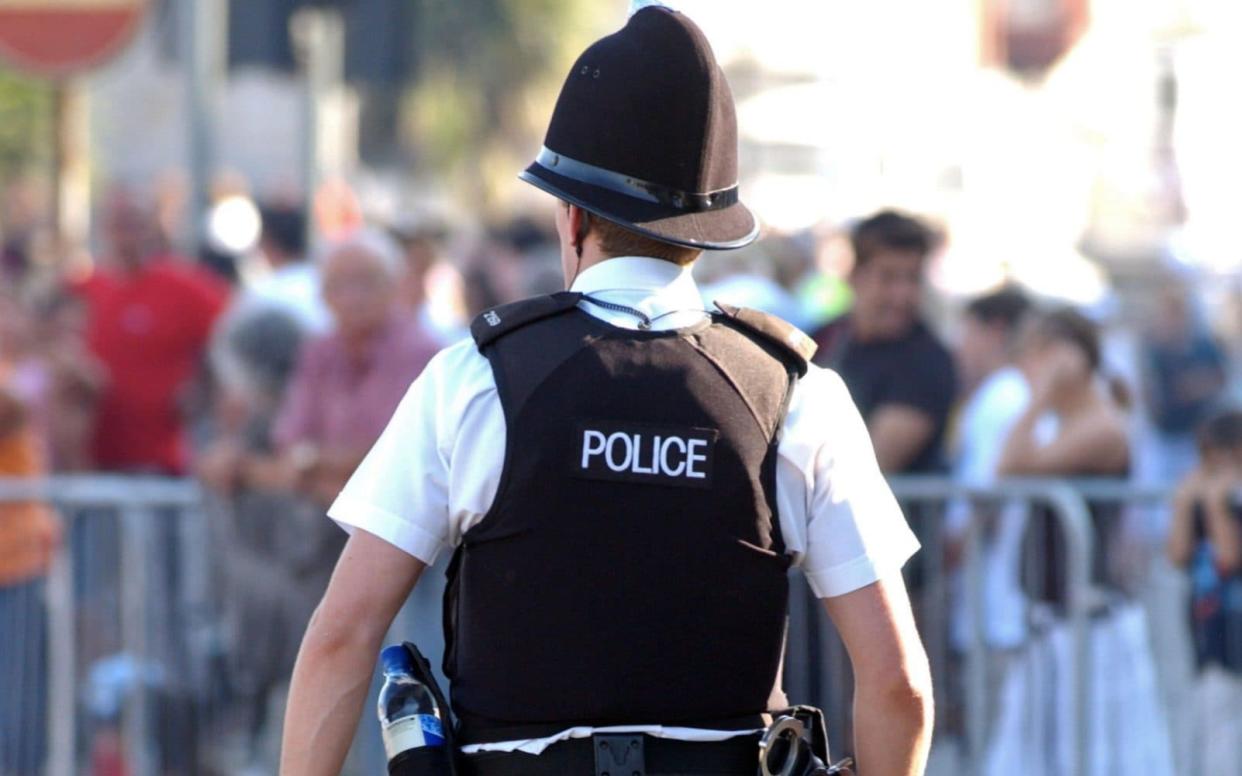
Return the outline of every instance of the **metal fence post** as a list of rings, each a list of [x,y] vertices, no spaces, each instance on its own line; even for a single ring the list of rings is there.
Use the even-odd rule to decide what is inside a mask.
[[[947,497],[924,502],[921,519],[924,546],[921,612],[922,626],[931,637],[930,643],[925,643],[934,685],[943,685],[947,683],[949,655],[950,628],[948,603],[948,587],[945,576],[945,515],[948,508]],[[934,702],[939,712],[942,702],[938,700]]]
[[[1087,776],[1090,768],[1091,688],[1091,644],[1090,635],[1091,561],[1094,538],[1092,534],[1089,511],[1083,496],[1066,482],[1054,482],[1047,485],[1047,496],[1066,536],[1068,608],[1072,650],[1071,672],[1073,732],[1074,773],[1078,776]]]
[[[177,602],[183,621],[186,655],[191,673],[186,678],[194,693],[206,695],[211,683],[210,677],[203,672],[214,649],[218,636],[211,621],[212,610],[210,601],[213,571],[210,556],[211,538],[207,529],[207,521],[201,508],[180,508],[173,519],[178,558],[182,567],[177,571],[181,581]]]
[[[967,662],[966,710],[967,742],[970,755],[969,772],[977,776],[982,773],[983,752],[986,745],[988,679],[987,674],[988,648],[986,638],[986,607],[983,576],[981,528],[976,509],[977,501],[971,501],[971,517],[967,526],[965,551],[967,599],[969,603],[971,618],[970,640]]]
[[[1019,479],[1008,480],[991,487],[977,487],[933,477],[914,476],[893,478],[890,483],[898,499],[939,500],[963,497],[973,498],[1002,496],[1027,501],[1039,500],[1048,502],[1065,535],[1067,548],[1068,618],[1071,638],[1072,728],[1074,732],[1072,771],[1076,776],[1087,776],[1089,771],[1091,652],[1089,612],[1091,579],[1090,570],[1093,542],[1089,514],[1084,497],[1069,482],[1061,480]],[[986,675],[981,683],[977,673],[986,670],[986,644],[972,644],[969,671],[973,676],[968,685],[968,704],[979,710],[986,701],[987,688]],[[969,769],[976,773],[982,765],[982,742],[973,738],[983,734],[976,728],[968,732],[971,747]],[[971,580],[968,575],[968,600],[980,620],[984,615],[981,590],[974,589],[981,579]],[[972,513],[971,526],[979,519]],[[977,555],[977,547],[971,550],[970,555]]]
[[[71,776],[75,771],[76,744],[76,640],[74,610],[73,572],[67,551],[62,551],[55,560],[48,574],[45,590],[48,629],[47,638],[47,715],[48,757],[46,765],[47,776]],[[64,536],[72,536],[71,526],[65,525]]]
[[[148,589],[148,566],[151,543],[149,539],[150,528],[148,512],[131,502],[121,506],[121,610],[123,654],[133,661],[135,683],[124,702],[123,736],[133,775],[138,776],[151,776],[157,771],[149,729],[150,720],[145,674],[148,664],[148,640],[145,595]]]

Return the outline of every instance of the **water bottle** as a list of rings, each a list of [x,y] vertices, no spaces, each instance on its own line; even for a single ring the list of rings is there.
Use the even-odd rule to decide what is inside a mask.
[[[431,692],[415,675],[412,655],[404,646],[396,645],[383,648],[380,658],[385,680],[379,694],[377,709],[390,776],[415,776],[421,774],[448,774],[448,764],[441,713]]]

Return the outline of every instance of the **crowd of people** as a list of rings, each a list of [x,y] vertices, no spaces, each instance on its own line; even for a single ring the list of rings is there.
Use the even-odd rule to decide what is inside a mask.
[[[944,474],[983,490],[1008,477],[1051,477],[1178,485],[1171,513],[1164,511],[1153,531],[1117,502],[1089,503],[1092,534],[1091,581],[1103,604],[1132,593],[1163,546],[1174,567],[1190,569],[1191,592],[1188,610],[1196,669],[1195,761],[1205,774],[1242,758],[1242,612],[1242,474],[1237,465],[1242,415],[1231,400],[1229,359],[1206,325],[1197,322],[1185,287],[1162,286],[1153,299],[1158,310],[1135,353],[1137,384],[1132,387],[1106,355],[1108,330],[1081,309],[1034,298],[1013,285],[965,301],[952,349],[943,344],[922,316],[923,278],[936,236],[915,218],[884,211],[853,228],[852,309],[817,332],[822,363],[839,370],[866,420],[881,468],[891,474]],[[945,546],[945,558],[920,558],[921,566],[944,562],[955,577],[950,643],[964,652],[978,627],[998,666],[1018,660],[1014,650],[1029,641],[1032,605],[1054,621],[1068,605],[1067,545],[1056,522],[1039,506],[1028,512],[1019,504],[976,503],[953,503],[946,511],[908,504],[907,516],[929,546]],[[980,530],[983,577],[981,623],[971,619],[959,567],[968,524],[973,518]],[[1137,644],[1122,645],[1152,663],[1150,649],[1140,632]],[[916,566],[909,584],[915,592],[925,583]],[[992,675],[994,695],[1002,692],[1003,671]],[[988,772],[1004,772],[1026,755]],[[1154,692],[1139,704],[1157,704]]]
[[[261,208],[260,264],[222,272],[176,254],[156,207],[137,193],[117,188],[100,203],[100,247],[92,271],[80,277],[51,271],[30,260],[18,235],[6,234],[0,308],[0,476],[21,478],[84,472],[196,477],[208,495],[223,608],[236,641],[228,651],[230,690],[249,711],[248,728],[270,722],[269,697],[288,680],[298,641],[346,537],[323,513],[377,438],[413,380],[438,349],[464,334],[471,314],[500,302],[559,289],[558,258],[549,225],[521,219],[467,238],[436,219],[367,226],[323,236],[299,206],[272,202]],[[1195,635],[1201,662],[1231,673],[1235,699],[1242,665],[1242,557],[1238,414],[1227,411],[1232,364],[1196,311],[1187,287],[1162,285],[1131,364],[1117,365],[1110,354],[1111,330],[1082,310],[1034,297],[1013,284],[965,301],[949,316],[927,316],[927,276],[944,240],[921,219],[885,210],[831,236],[775,235],[716,268],[706,259],[705,306],[718,299],[783,315],[814,334],[820,363],[839,371],[868,425],[878,463],[887,474],[941,474],[984,489],[1009,476],[1133,478],[1140,459],[1153,458],[1163,484],[1182,482],[1167,527],[1170,560],[1193,570]],[[1013,509],[989,508],[985,517],[986,622],[989,644],[1003,650],[1023,642],[1027,601],[1064,605],[1064,546],[1047,521],[1029,521]],[[0,505],[0,621],[34,592],[65,537],[54,510],[36,502]],[[940,511],[910,505],[907,516],[924,539],[943,530],[945,563],[956,564],[968,525],[980,507],[956,503]],[[1093,516],[1100,539],[1093,574],[1108,585],[1122,526],[1102,507]],[[0,644],[0,699],[13,696],[3,665],[21,662]],[[912,570],[912,587],[929,572],[925,559]],[[958,618],[951,627],[960,645],[969,626]],[[835,258],[843,239],[851,249],[844,267]],[[1033,541],[1042,548],[1036,564],[1023,549]],[[9,719],[0,700],[0,737]]]
[[[300,204],[266,203],[258,242],[250,256],[212,256],[198,262],[175,251],[161,202],[147,193],[119,186],[103,196],[98,209],[99,248],[87,273],[42,261],[40,233],[27,220],[4,223],[4,263],[0,302],[0,478],[37,479],[49,475],[140,475],[193,479],[201,485],[211,517],[211,557],[224,625],[227,694],[240,711],[237,726],[261,731],[269,720],[268,695],[288,680],[299,640],[346,536],[323,516],[326,509],[383,429],[413,380],[438,349],[466,333],[467,311],[551,289],[547,264],[557,261],[548,231],[532,222],[517,219],[461,247],[458,261],[445,260],[452,236],[436,218],[377,225],[349,219],[333,231],[309,218]],[[80,657],[84,671],[114,665],[121,645],[106,612],[115,602],[99,591],[119,584],[116,570],[99,572],[103,557],[119,562],[115,514],[67,521],[44,502],[0,502],[0,623],[26,637],[0,646],[0,773],[29,771],[45,751],[22,740],[43,735],[29,704],[45,677],[46,620],[41,601],[49,565],[63,552],[92,577],[75,581],[84,608],[96,607]]]

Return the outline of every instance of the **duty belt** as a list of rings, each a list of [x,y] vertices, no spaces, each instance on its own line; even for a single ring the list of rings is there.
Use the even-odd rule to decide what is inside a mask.
[[[596,734],[588,738],[572,739],[551,745],[539,755],[516,752],[484,752],[460,757],[460,772],[464,776],[604,776],[755,776],[758,762],[759,740],[757,735],[745,735],[716,742],[693,742],[658,738],[642,734]]]

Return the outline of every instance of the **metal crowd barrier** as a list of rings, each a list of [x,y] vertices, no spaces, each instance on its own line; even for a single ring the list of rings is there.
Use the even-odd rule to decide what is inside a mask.
[[[204,677],[191,675],[197,667],[184,657],[200,646],[192,642],[202,635],[209,600],[205,524],[197,512],[202,501],[197,486],[189,481],[136,477],[54,477],[36,481],[0,480],[0,503],[38,503],[54,509],[63,523],[63,545],[45,578],[23,586],[22,602],[0,634],[10,653],[30,655],[26,665],[0,665],[24,691],[1,699],[17,712],[4,715],[7,724],[17,723],[22,729],[2,731],[11,744],[0,749],[0,773],[64,776],[95,770],[87,761],[94,756],[136,776],[158,773],[194,772],[192,768],[171,768],[159,762],[159,745],[153,730],[169,724],[168,709],[154,708],[148,684],[187,683],[191,694],[201,692]],[[119,730],[108,730],[109,743],[93,753],[82,753],[84,706],[115,707]],[[112,654],[80,655],[88,643]]]
[[[191,481],[94,476],[53,478],[37,482],[0,481],[0,502],[38,501],[57,509],[65,522],[66,545],[37,592],[45,611],[46,639],[0,617],[0,640],[33,642],[44,654],[21,681],[33,709],[19,734],[43,742],[26,747],[37,754],[5,752],[0,735],[0,773],[39,773],[58,776],[89,771],[83,727],[90,723],[85,707],[102,702],[87,689],[100,683],[100,667],[105,665],[128,690],[118,695],[118,747],[124,751],[128,774],[200,773],[198,762],[168,763],[168,749],[183,745],[162,700],[142,686],[168,681],[176,673],[193,701],[207,705],[213,669],[201,656],[211,652],[212,585],[203,494]],[[1089,504],[1163,505],[1169,492],[1113,481],[1013,480],[978,489],[939,478],[895,478],[891,484],[898,499],[912,512],[923,511],[918,521],[924,549],[920,554],[917,609],[941,703],[952,685],[962,685],[961,756],[939,772],[981,774],[988,736],[989,650],[983,627],[984,600],[979,510],[972,510],[964,538],[964,597],[976,623],[960,668],[949,646],[947,569],[943,566],[943,507],[957,500],[978,503],[1018,502],[1043,506],[1039,513],[1054,521],[1065,541],[1067,599],[1063,619],[1069,635],[1072,697],[1067,709],[1072,737],[1070,774],[1097,776],[1090,764],[1092,671],[1091,651],[1092,559],[1096,542]],[[791,702],[814,702],[828,709],[835,751],[848,750],[850,677],[848,660],[819,603],[799,579],[792,600],[785,682]],[[84,628],[113,629],[115,661],[84,637]],[[421,611],[436,607],[435,594],[428,588],[414,596]],[[190,660],[174,658],[181,651],[200,656]],[[440,621],[420,611],[417,622]]]
[[[181,776],[275,772],[288,646],[296,647],[306,620],[336,558],[331,549],[345,539],[316,506],[282,493],[226,502],[206,492],[192,480],[129,476],[76,475],[32,481],[0,479],[0,503],[34,503],[52,510],[63,523],[63,543],[51,567],[37,580],[0,588],[0,776],[59,776],[87,773],[97,776]],[[382,770],[385,763],[373,716],[364,714],[346,772],[352,776]],[[429,590],[417,599],[426,607]]]
[[[1020,504],[1026,525],[1035,520],[1052,520],[1064,542],[1065,605],[1058,619],[1068,631],[1070,700],[1063,729],[1070,731],[1068,772],[1080,776],[1104,776],[1092,762],[1093,735],[1091,707],[1093,695],[1092,616],[1103,594],[1093,580],[1093,560],[1108,537],[1098,537],[1091,510],[1099,505],[1165,507],[1171,495],[1167,488],[1141,487],[1119,480],[1009,479],[986,488],[972,487],[940,477],[896,477],[889,481],[924,546],[906,570],[920,631],[927,647],[937,696],[937,731],[930,774],[949,773],[984,774],[992,711],[987,698],[997,692],[988,668],[992,650],[987,641],[982,546],[982,505]],[[811,592],[799,581],[794,585],[785,684],[792,702],[811,702],[829,709],[830,734],[835,750],[849,749],[852,679],[845,651]],[[950,640],[948,573],[944,561],[946,511],[955,501],[970,504],[960,568],[965,604],[973,623],[963,660],[954,660]],[[1139,573],[1145,585],[1153,556],[1163,552],[1163,537],[1150,537]],[[951,702],[959,686],[962,720],[958,730],[950,732],[954,716]],[[952,759],[936,758],[937,751],[945,749],[956,736]],[[1171,673],[1167,665],[1156,665],[1158,679]],[[1027,766],[1025,773],[1043,773],[1036,766]],[[1028,628],[1027,639],[1034,639],[1035,629]],[[1036,607],[1028,603],[1027,620]]]
[[[1090,733],[1089,716],[1086,712],[1091,682],[1088,635],[1090,562],[1093,540],[1086,503],[1070,484],[1064,482],[1012,481],[1002,487],[1006,500],[1018,499],[1028,502],[1042,500],[1049,504],[1067,543],[1067,587],[1069,592],[1067,614],[1072,644],[1071,686],[1075,688],[1070,723],[1073,730],[1074,774],[1084,776],[1089,772],[1086,754]],[[984,750],[985,695],[988,691],[986,635],[983,628],[984,616],[975,616],[967,658],[967,751],[976,755]],[[998,498],[997,489],[969,487],[941,479],[923,478],[902,478],[891,483],[900,502],[929,501],[945,503],[952,499],[966,499],[973,504]],[[965,564],[966,600],[975,613],[982,611],[984,597],[980,547],[978,510],[972,509],[966,536]],[[970,772],[979,773],[981,766],[976,762],[969,764]],[[942,639],[931,651],[934,655],[944,646]],[[936,674],[945,675],[942,656]]]

